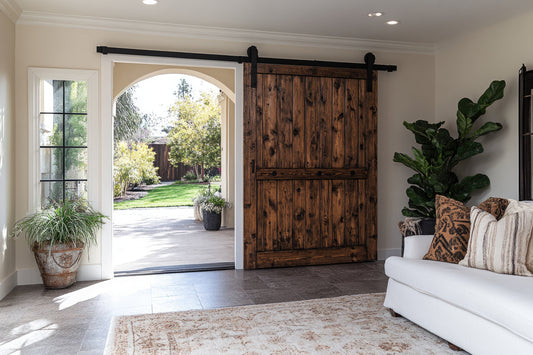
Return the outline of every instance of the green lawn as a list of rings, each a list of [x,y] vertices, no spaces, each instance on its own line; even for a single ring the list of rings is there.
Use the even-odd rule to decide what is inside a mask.
[[[193,204],[192,200],[202,189],[207,188],[207,184],[190,184],[176,183],[174,184],[157,187],[149,191],[146,196],[137,200],[124,201],[115,203],[113,208],[117,209],[142,208],[151,207],[161,207],[184,206],[192,206]]]

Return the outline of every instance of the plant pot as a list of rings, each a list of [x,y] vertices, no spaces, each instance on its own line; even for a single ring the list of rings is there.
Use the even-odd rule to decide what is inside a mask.
[[[401,233],[403,237],[415,235],[431,235],[435,233],[435,228],[436,220],[432,218],[414,218],[410,217],[405,219],[404,221],[399,222],[399,228]]]
[[[77,274],[84,245],[83,243],[79,242],[74,245],[74,243],[62,244],[54,244],[51,249],[49,243],[39,246],[36,242],[32,249],[45,287],[49,289],[59,289],[66,288],[75,283]]]
[[[423,236],[424,235],[433,235],[435,234],[435,230],[436,220],[433,218],[423,218],[420,222],[420,228]]]
[[[203,218],[203,222],[205,230],[209,230],[214,231],[219,230],[221,225],[221,213],[210,212],[206,211],[202,211]]]
[[[202,212],[200,206],[200,204],[194,204],[193,209],[194,207],[194,217],[195,221],[202,221],[203,219]]]

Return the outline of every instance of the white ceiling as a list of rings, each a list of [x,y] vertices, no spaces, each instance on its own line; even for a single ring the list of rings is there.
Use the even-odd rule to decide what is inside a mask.
[[[143,5],[141,0],[14,0],[20,7],[24,13],[44,13],[69,16],[82,16],[174,24],[203,26],[264,31],[377,40],[428,43],[435,43],[473,29],[508,19],[521,13],[533,10],[533,0],[185,0],[160,0],[158,5],[150,6]],[[370,18],[367,14],[374,11],[381,11],[386,14],[379,18]],[[400,24],[396,26],[388,26],[383,23],[392,19],[400,20]]]

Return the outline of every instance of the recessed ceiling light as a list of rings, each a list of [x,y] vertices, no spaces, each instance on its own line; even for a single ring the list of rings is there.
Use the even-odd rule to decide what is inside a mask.
[[[396,25],[400,23],[399,21],[395,20],[389,20],[391,21],[387,21],[386,24],[389,25]]]
[[[143,4],[148,5],[154,5],[158,3],[158,1],[156,0],[143,0]]]
[[[371,12],[373,13],[369,13],[368,16],[371,17],[379,17],[383,16],[383,13],[381,12]]]

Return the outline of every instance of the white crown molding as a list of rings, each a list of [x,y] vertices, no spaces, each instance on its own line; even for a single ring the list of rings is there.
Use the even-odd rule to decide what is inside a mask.
[[[48,13],[24,11],[16,24],[69,27],[74,28],[93,29],[151,35],[217,40],[230,41],[258,44],[272,44],[294,46],[309,46],[334,49],[342,49],[359,50],[433,54],[435,50],[435,45],[427,43],[399,42],[340,37],[260,31],[240,29],[171,24],[106,18],[63,15],[52,14]]]
[[[13,23],[16,23],[22,13],[22,11],[18,4],[13,0],[0,0],[0,11],[4,13]]]

